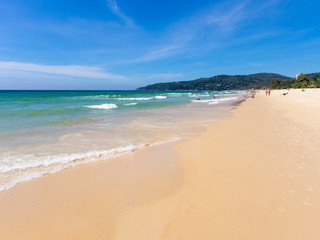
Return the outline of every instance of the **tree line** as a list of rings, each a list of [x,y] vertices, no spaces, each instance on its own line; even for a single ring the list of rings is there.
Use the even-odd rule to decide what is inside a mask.
[[[270,84],[270,88],[273,89],[278,89],[297,88],[320,88],[320,76],[317,76],[320,74],[312,74],[308,75],[304,74],[300,74],[296,79],[292,78],[294,79],[280,80],[282,79],[278,78],[271,79]]]

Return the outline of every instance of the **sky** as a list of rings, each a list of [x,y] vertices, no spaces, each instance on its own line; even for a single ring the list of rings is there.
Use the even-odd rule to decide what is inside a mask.
[[[187,80],[224,74],[234,75],[267,72],[277,73],[292,77],[297,73],[305,73],[320,72],[320,21],[319,16],[320,0],[229,0],[225,1],[207,0],[188,1],[184,0],[89,0],[0,0],[0,89],[28,89],[41,90],[45,89],[86,90],[128,90],[154,83]]]

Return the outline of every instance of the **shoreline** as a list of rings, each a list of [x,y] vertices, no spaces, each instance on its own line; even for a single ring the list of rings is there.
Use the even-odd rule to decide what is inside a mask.
[[[271,97],[265,97],[263,92],[258,93],[255,99],[248,98],[239,108],[234,110],[234,117],[211,125],[205,133],[186,142],[179,143],[172,148],[179,153],[180,162],[184,169],[182,186],[174,193],[158,201],[140,206],[123,213],[117,220],[117,226],[116,239],[242,239],[319,239],[318,223],[320,218],[320,208],[317,204],[320,200],[320,190],[318,186],[320,179],[320,155],[317,148],[320,144],[319,134],[320,107],[316,104],[320,99],[320,89],[303,92],[294,90],[286,96],[281,95],[281,91],[273,91]],[[300,144],[304,144],[304,149],[299,148]],[[305,104],[311,107],[305,110]]]
[[[288,96],[281,96],[279,91],[273,91],[270,97],[265,97],[263,91],[254,99],[249,98],[232,111],[234,116],[212,124],[201,135],[174,145],[155,146],[120,157],[124,161],[112,161],[104,166],[103,162],[94,162],[49,175],[35,181],[20,184],[13,188],[0,193],[0,230],[5,239],[207,239],[318,239],[320,235],[317,231],[320,209],[316,204],[320,199],[320,192],[316,185],[320,180],[320,157],[316,147],[320,145],[319,132],[320,109],[316,104],[320,98],[318,89],[302,93],[292,89]],[[114,181],[104,182],[109,177]],[[298,148],[304,143],[304,149]]]
[[[3,239],[57,239],[57,235],[61,239],[99,239],[105,228],[98,224],[112,226],[116,216],[121,212],[175,191],[181,185],[181,167],[178,161],[177,153],[169,148],[177,142],[172,142],[145,148],[116,158],[111,161],[98,161],[80,165],[53,174],[49,174],[42,177],[18,184],[13,188],[0,192],[0,229]],[[108,227],[107,238],[112,237],[112,229]]]
[[[89,122],[67,126],[41,126],[37,129],[30,130],[22,128],[20,134],[4,135],[0,152],[0,190],[9,189],[19,182],[26,181],[82,164],[99,160],[111,159],[123,154],[141,149],[145,147],[187,138],[197,135],[206,129],[207,125],[227,116],[233,100],[224,101],[229,98],[220,93],[222,100],[213,106],[206,104],[193,104],[189,95],[178,97],[177,105],[173,104],[177,98],[170,98],[163,100],[168,106],[162,106],[161,99],[150,108],[131,108],[110,114],[104,110],[96,110],[101,114],[107,115],[94,123]],[[93,97],[96,101],[100,101],[101,95],[96,96],[85,96],[85,99]],[[242,99],[241,93],[237,98]],[[179,103],[179,101],[187,103]]]

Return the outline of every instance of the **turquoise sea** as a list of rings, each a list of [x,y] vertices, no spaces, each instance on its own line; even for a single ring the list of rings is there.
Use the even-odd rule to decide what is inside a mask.
[[[111,158],[143,147],[177,140],[190,137],[203,131],[208,124],[230,115],[230,109],[238,102],[245,98],[245,93],[236,91],[207,92],[150,92],[128,91],[0,91],[0,191],[13,187],[16,183],[38,177],[83,163]],[[200,100],[196,99],[200,93]]]

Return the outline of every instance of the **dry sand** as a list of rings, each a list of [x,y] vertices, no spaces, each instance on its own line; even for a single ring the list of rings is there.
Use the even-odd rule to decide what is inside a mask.
[[[173,239],[276,239],[301,239],[305,240],[320,239],[320,103],[320,90],[309,89],[304,92],[300,90],[291,90],[287,96],[280,95],[281,91],[272,91],[270,98],[260,92],[255,99],[248,99],[233,111],[234,117],[211,125],[205,133],[188,141],[178,143],[172,147],[178,154],[180,165],[178,164],[176,154],[165,146],[161,146],[134,153],[124,157],[118,161],[94,163],[73,168],[26,183],[20,184],[10,190],[0,193],[0,227],[1,239]]]

